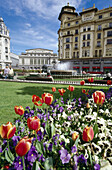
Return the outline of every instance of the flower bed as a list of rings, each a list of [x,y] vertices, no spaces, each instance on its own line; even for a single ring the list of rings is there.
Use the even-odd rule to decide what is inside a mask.
[[[72,98],[73,94],[75,90],[73,86],[69,86],[68,89],[58,89],[59,93],[59,98],[56,100],[55,95],[56,88],[52,88],[53,94],[46,93],[42,94],[41,98],[35,95],[32,96],[32,101],[34,105],[33,109],[27,106],[24,112],[23,106],[15,106],[15,113],[19,115],[17,119],[12,123],[9,122],[5,125],[1,125],[0,130],[1,140],[0,153],[0,169],[15,169],[20,170],[24,169],[29,170],[33,169],[37,170],[42,169],[50,170],[51,169],[58,170],[62,169],[87,170],[92,169],[99,170],[104,165],[101,163],[108,160],[108,166],[110,166],[112,154],[112,99],[112,89],[110,88],[106,94],[102,91],[93,92],[92,97],[89,90],[82,89],[82,96],[78,99]],[[68,93],[68,100],[63,102],[63,97],[64,93]],[[84,85],[84,82],[81,81],[81,84]]]

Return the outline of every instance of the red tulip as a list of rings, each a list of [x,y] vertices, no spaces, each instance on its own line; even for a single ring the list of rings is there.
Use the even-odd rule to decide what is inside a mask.
[[[88,81],[88,82],[93,83],[94,81],[94,79],[93,78],[89,78]]]
[[[40,119],[36,116],[34,117],[29,117],[27,120],[27,126],[28,126],[30,130],[38,130],[40,127]]]
[[[111,80],[107,80],[107,85],[111,85],[112,84]]]
[[[39,106],[42,106],[42,99],[39,98],[39,96],[33,95],[32,97],[32,101],[35,105]],[[40,102],[40,103],[39,104],[39,102]]]
[[[88,89],[87,91],[84,89],[82,89],[82,93],[86,94],[87,96],[89,91]]]
[[[28,138],[27,136],[23,138],[18,142],[18,143],[15,148],[16,153],[21,157],[23,156],[30,150],[31,146],[31,138]]]
[[[3,125],[5,124],[1,125],[0,129],[0,133],[1,137],[5,139],[9,139],[13,136],[14,136],[16,129],[15,124],[13,127],[12,124],[13,123],[9,122],[5,125]]]
[[[90,127],[86,126],[83,131],[83,141],[84,141],[88,142],[93,140],[94,136],[94,132],[92,127]]]
[[[75,132],[72,134],[72,140],[75,141],[77,139],[79,135]]]
[[[56,88],[54,87],[52,87],[52,92],[55,92],[56,90]]]
[[[42,102],[48,105],[50,105],[52,103],[53,99],[53,95],[49,93],[45,93],[43,94],[42,95]]]
[[[21,115],[25,114],[24,113],[24,108],[21,106],[15,106],[14,109],[16,114]]]
[[[83,79],[81,82],[80,80],[80,85],[84,85],[85,83],[85,81]]]
[[[93,93],[93,99],[96,104],[101,105],[104,103],[105,99],[105,93],[101,91],[97,91]]]
[[[58,89],[59,92],[62,97],[64,92],[65,93],[66,89],[65,91],[62,87],[62,89]]]
[[[73,92],[75,88],[73,87],[75,86],[70,86],[69,84],[68,90],[72,92]]]

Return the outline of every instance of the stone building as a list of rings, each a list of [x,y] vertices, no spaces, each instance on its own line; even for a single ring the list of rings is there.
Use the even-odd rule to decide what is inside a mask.
[[[3,69],[6,67],[4,66],[11,64],[12,62],[10,58],[10,42],[9,31],[6,26],[3,20],[3,18],[0,18],[0,68]]]
[[[58,58],[58,57],[56,53],[53,53],[53,50],[50,50],[41,48],[37,48],[35,49],[30,49],[26,50],[26,52],[25,53],[21,53],[21,55],[19,57],[19,68],[30,69],[41,69],[43,65],[46,65],[52,68],[53,67],[55,67],[56,62],[57,64]]]
[[[58,54],[60,62],[63,63],[69,62],[71,65],[71,69],[77,70],[77,72],[81,72],[84,71],[92,73],[111,72],[112,72],[112,7],[110,7],[100,10],[98,10],[95,6],[85,9],[83,8],[82,12],[78,13],[76,11],[75,7],[71,6],[69,6],[69,2],[67,5],[62,8],[58,18],[61,22],[60,27],[58,31]]]
[[[19,56],[17,54],[10,52],[10,58],[12,62],[11,65],[13,68],[19,68]]]

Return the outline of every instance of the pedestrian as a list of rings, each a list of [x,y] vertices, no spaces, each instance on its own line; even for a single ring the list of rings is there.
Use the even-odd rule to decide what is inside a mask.
[[[6,68],[4,70],[5,79],[7,79],[8,78],[9,70],[8,66],[6,66]]]

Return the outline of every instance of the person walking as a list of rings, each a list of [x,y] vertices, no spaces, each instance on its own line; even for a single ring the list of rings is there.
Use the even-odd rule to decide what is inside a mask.
[[[9,69],[7,65],[6,68],[4,70],[5,79],[7,79],[9,73]]]

